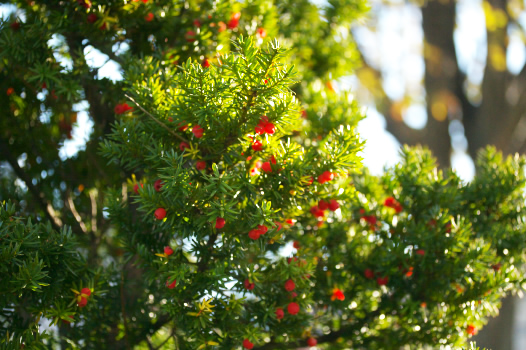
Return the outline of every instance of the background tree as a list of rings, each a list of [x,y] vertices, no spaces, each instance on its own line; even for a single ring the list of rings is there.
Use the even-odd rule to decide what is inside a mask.
[[[402,144],[427,144],[443,168],[450,166],[452,155],[466,153],[475,160],[477,152],[486,145],[494,145],[506,154],[525,151],[524,115],[525,105],[526,69],[524,65],[524,24],[520,17],[524,15],[524,4],[512,1],[490,1],[477,2],[461,1],[395,2],[372,2],[371,20],[364,26],[354,28],[365,64],[356,74],[362,86],[356,91],[370,90],[369,96],[359,92],[361,102],[371,104],[385,117],[387,130]],[[490,348],[511,349],[515,302],[509,299],[504,306],[504,315],[488,329],[494,329],[481,344]],[[398,46],[394,55],[397,59],[379,53],[385,45],[376,45],[394,38],[393,44]],[[415,128],[415,117],[419,125]],[[398,86],[393,88],[394,80]]]

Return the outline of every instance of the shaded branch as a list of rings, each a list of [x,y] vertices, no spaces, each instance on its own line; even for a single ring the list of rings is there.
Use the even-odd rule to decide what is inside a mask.
[[[53,207],[49,201],[45,197],[44,193],[38,190],[36,186],[33,185],[32,180],[26,173],[18,164],[18,160],[16,158],[11,152],[7,143],[2,139],[0,139],[0,152],[7,161],[10,164],[18,178],[22,180],[37,203],[41,208],[50,222],[54,230],[60,232],[62,225],[61,219],[57,216]]]

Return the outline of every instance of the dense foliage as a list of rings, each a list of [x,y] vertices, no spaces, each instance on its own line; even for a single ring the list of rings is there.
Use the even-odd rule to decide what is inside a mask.
[[[486,149],[479,158],[477,179],[465,184],[452,171],[438,171],[429,151],[404,147],[402,163],[377,178],[362,168],[358,154],[363,145],[355,130],[363,115],[349,93],[337,93],[331,80],[346,75],[356,59],[349,33],[349,18],[355,18],[366,9],[362,2],[332,1],[322,10],[306,1],[190,2],[167,1],[93,2],[82,0],[69,2],[19,1],[23,16],[2,21],[0,29],[2,90],[1,102],[10,107],[1,111],[0,151],[12,170],[2,172],[0,224],[0,345],[4,349],[37,348],[128,349],[134,348],[221,349],[278,349],[312,346],[328,349],[398,349],[403,345],[462,346],[497,308],[500,297],[521,287],[524,243],[524,158],[504,158],[494,149]],[[71,134],[76,104],[85,100],[95,128],[84,150],[65,160],[56,150]],[[95,47],[121,66],[125,78],[117,83],[97,77],[99,69],[87,63],[86,53]]]

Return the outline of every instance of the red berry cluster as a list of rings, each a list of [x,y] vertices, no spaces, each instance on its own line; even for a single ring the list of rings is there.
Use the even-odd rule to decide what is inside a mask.
[[[260,236],[264,234],[268,231],[268,228],[266,226],[262,225],[258,225],[257,228],[250,230],[248,234],[249,238],[253,239],[251,240],[255,240],[259,239]]]
[[[121,103],[123,104],[117,104],[114,109],[115,114],[116,114],[120,115],[125,113],[133,109],[134,108],[130,106],[126,103]]]
[[[395,209],[396,214],[397,213],[400,213],[403,209],[401,205],[397,200],[392,197],[387,197],[384,202],[384,206],[386,206]]]
[[[80,293],[75,291],[74,291],[77,295],[76,300],[77,298],[77,304],[79,308],[82,308],[86,306],[89,298],[91,294],[91,290],[88,288],[82,288]]]
[[[310,212],[316,217],[324,217],[325,213],[323,212],[328,209],[331,211],[335,211],[340,207],[339,203],[336,200],[332,199],[328,202],[324,200],[320,200],[316,206],[311,207]]]
[[[338,289],[339,288],[334,288],[332,293],[331,300],[336,300],[336,299],[341,301],[345,300],[345,296],[342,290]]]
[[[255,128],[255,133],[259,135],[265,134],[266,133],[272,135],[275,133],[275,125],[271,122],[269,122],[269,120],[267,116],[262,116],[258,124]]]

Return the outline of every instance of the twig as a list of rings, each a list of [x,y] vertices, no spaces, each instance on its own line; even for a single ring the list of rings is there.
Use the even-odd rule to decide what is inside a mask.
[[[91,190],[93,191],[89,191],[89,194],[91,202],[92,209],[91,228],[92,232],[97,232],[97,209],[96,194],[96,190]]]
[[[83,232],[85,233],[87,232],[87,228],[82,219],[75,206],[70,194],[68,192],[67,199],[67,203],[70,210],[74,216],[74,217],[79,224],[80,227]]]
[[[160,121],[150,113],[148,112],[141,106],[131,97],[129,95],[125,94],[125,98],[126,97],[131,101],[142,111],[153,120],[158,124],[168,131],[169,133],[183,141],[188,143],[190,141],[179,135],[172,130],[166,125]]]

